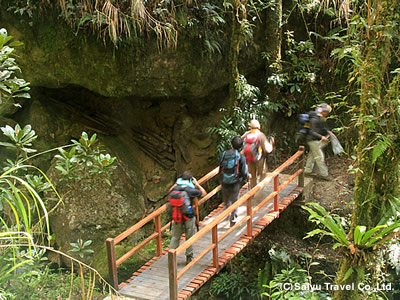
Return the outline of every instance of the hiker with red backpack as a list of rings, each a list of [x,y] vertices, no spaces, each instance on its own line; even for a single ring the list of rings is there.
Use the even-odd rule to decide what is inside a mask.
[[[243,153],[245,156],[248,167],[249,172],[251,175],[250,184],[250,188],[256,187],[258,176],[260,181],[264,180],[265,174],[264,166],[266,163],[266,154],[273,152],[274,138],[268,140],[265,135],[260,129],[260,124],[258,120],[253,119],[249,123],[250,130],[244,133],[241,138],[244,142],[244,148]]]
[[[170,188],[168,197],[167,208],[169,215],[172,220],[172,236],[169,248],[174,249],[178,247],[181,235],[185,232],[185,239],[187,240],[195,234],[196,222],[196,216],[193,209],[193,199],[196,197],[204,197],[207,193],[203,187],[196,180],[189,171],[185,171],[180,178],[178,178],[175,184]],[[193,260],[193,247],[191,246],[186,249],[186,264]]]
[[[241,188],[243,180],[247,180],[250,175],[248,172],[248,170],[245,157],[240,152],[243,143],[240,136],[237,136],[232,139],[231,144],[231,149],[223,152],[221,155],[219,167],[219,178],[222,188],[221,187],[222,198],[225,204],[225,208],[227,208],[237,201],[239,197],[240,188]],[[231,227],[235,225],[237,221],[237,208],[230,215],[230,225]]]

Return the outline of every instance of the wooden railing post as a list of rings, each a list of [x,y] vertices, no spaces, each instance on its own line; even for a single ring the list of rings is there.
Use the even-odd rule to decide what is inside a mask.
[[[249,216],[249,219],[247,221],[247,234],[250,238],[252,235],[252,202],[252,197],[249,197],[246,202],[247,206],[247,216]]]
[[[107,253],[108,259],[108,263],[109,277],[111,285],[117,290],[118,290],[118,282],[117,269],[115,253],[115,248],[114,239],[110,238],[107,238],[106,243]]]
[[[219,267],[218,258],[218,236],[217,223],[212,229],[212,243],[215,245],[213,249],[213,267],[217,268],[216,269],[217,274],[218,272]]]
[[[175,249],[171,249],[168,253],[168,260],[169,280],[169,299],[172,300],[177,300],[178,298],[178,290],[177,269],[177,260],[176,251]]]
[[[277,174],[274,178],[274,192],[277,192],[278,191],[279,183],[279,174]],[[277,193],[274,198],[274,211],[278,211],[278,207],[279,193]]]
[[[162,243],[161,226],[161,215],[157,215],[155,218],[155,229],[158,235],[157,236],[156,241],[157,247],[156,254],[157,256],[161,256],[162,252]]]

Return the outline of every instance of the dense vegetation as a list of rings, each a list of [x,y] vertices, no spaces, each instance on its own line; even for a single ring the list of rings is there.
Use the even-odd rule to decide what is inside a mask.
[[[166,47],[176,48],[181,36],[188,36],[201,42],[200,52],[211,60],[225,47],[229,48],[229,96],[220,125],[209,128],[210,133],[218,137],[217,153],[226,149],[232,136],[242,133],[249,119],[255,117],[264,122],[278,117],[285,121],[318,102],[327,102],[333,105],[339,117],[335,123],[341,138],[347,140],[346,151],[352,162],[349,171],[356,175],[354,191],[354,208],[351,219],[346,220],[332,215],[317,203],[304,207],[317,227],[307,237],[322,235],[333,238],[332,248],[341,250],[344,259],[332,283],[340,284],[367,283],[373,286],[386,283],[400,269],[398,236],[400,203],[399,192],[400,134],[399,65],[398,46],[400,12],[396,0],[349,1],[320,1],[310,0],[274,1],[247,0],[203,1],[173,1],[165,0],[143,1],[28,1],[17,0],[9,3],[8,8],[17,14],[35,17],[42,10],[48,10],[60,16],[81,34],[88,34],[87,29],[93,30],[105,43],[111,42],[116,48],[138,44],[144,39],[157,39],[160,52]],[[101,292],[104,281],[95,270],[69,255],[53,249],[48,216],[63,199],[44,172],[28,163],[37,155],[33,143],[37,137],[32,126],[2,126],[2,131],[9,140],[0,144],[15,152],[15,161],[8,160],[0,177],[0,220],[2,229],[0,235],[0,294],[2,298],[18,299],[25,296],[24,292],[35,286],[34,298],[70,297],[77,294],[91,298],[95,292]],[[273,248],[268,251],[269,262],[258,272],[253,272],[250,283],[244,286],[246,270],[252,262],[245,256],[240,256],[236,266],[213,281],[210,291],[214,296],[231,298],[260,297],[267,299],[350,299],[390,297],[390,292],[379,294],[367,290],[307,291],[284,290],[282,284],[311,284],[315,275],[310,273],[311,264],[293,260],[285,251]],[[114,158],[99,147],[96,135],[83,134],[70,145],[48,151],[57,151],[55,168],[62,176],[63,180],[75,180],[113,171]],[[262,54],[266,66],[262,85],[252,84],[241,74],[239,64],[241,51],[256,38],[254,34],[272,11],[276,39],[273,49]],[[29,84],[15,74],[21,71],[14,57],[18,44],[3,28],[0,33],[0,101],[15,106],[14,98],[29,97]],[[71,270],[64,272],[57,271],[44,261],[50,250],[71,259]],[[91,254],[91,241],[79,240],[72,244],[72,250],[82,258]],[[291,141],[292,132],[280,132],[282,152],[294,145]],[[73,275],[77,267],[80,278]],[[223,42],[228,35],[229,43]]]

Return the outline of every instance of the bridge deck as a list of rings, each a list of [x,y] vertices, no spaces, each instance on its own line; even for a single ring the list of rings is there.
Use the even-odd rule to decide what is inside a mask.
[[[266,226],[279,216],[279,212],[283,211],[287,206],[301,194],[303,188],[296,187],[296,183],[291,183],[279,193],[279,211],[275,213],[272,200],[256,213],[253,217],[253,228],[252,237],[247,236],[246,231],[246,221],[218,244],[219,267],[223,267],[263,230]],[[162,256],[154,258],[144,265],[141,269],[134,273],[132,278],[125,283],[121,284],[120,293],[125,296],[136,299],[169,299],[169,288],[168,255],[166,249]],[[178,283],[179,299],[187,299],[215,274],[217,273],[217,269],[212,267],[212,251],[198,262],[180,278]],[[274,190],[273,181],[259,190],[252,200],[253,208]],[[194,244],[194,255],[195,257],[209,245],[212,238],[210,232]],[[200,228],[208,223],[219,214],[223,211],[223,205],[221,205],[204,219],[200,224]],[[218,226],[218,237],[229,229],[229,219],[225,218]],[[178,271],[185,266],[185,254],[183,253],[177,257]],[[238,208],[238,221],[246,215],[246,204]],[[280,181],[287,179],[285,175],[281,174]],[[242,189],[243,194],[248,190]],[[308,180],[306,179],[305,183],[307,187]]]

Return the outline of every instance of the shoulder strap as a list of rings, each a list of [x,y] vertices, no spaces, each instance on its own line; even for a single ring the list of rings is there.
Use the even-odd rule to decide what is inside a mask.
[[[219,163],[221,167],[223,160],[224,162],[224,156],[225,158],[226,151],[225,151],[221,154],[220,163]],[[219,171],[221,171],[220,169]]]

